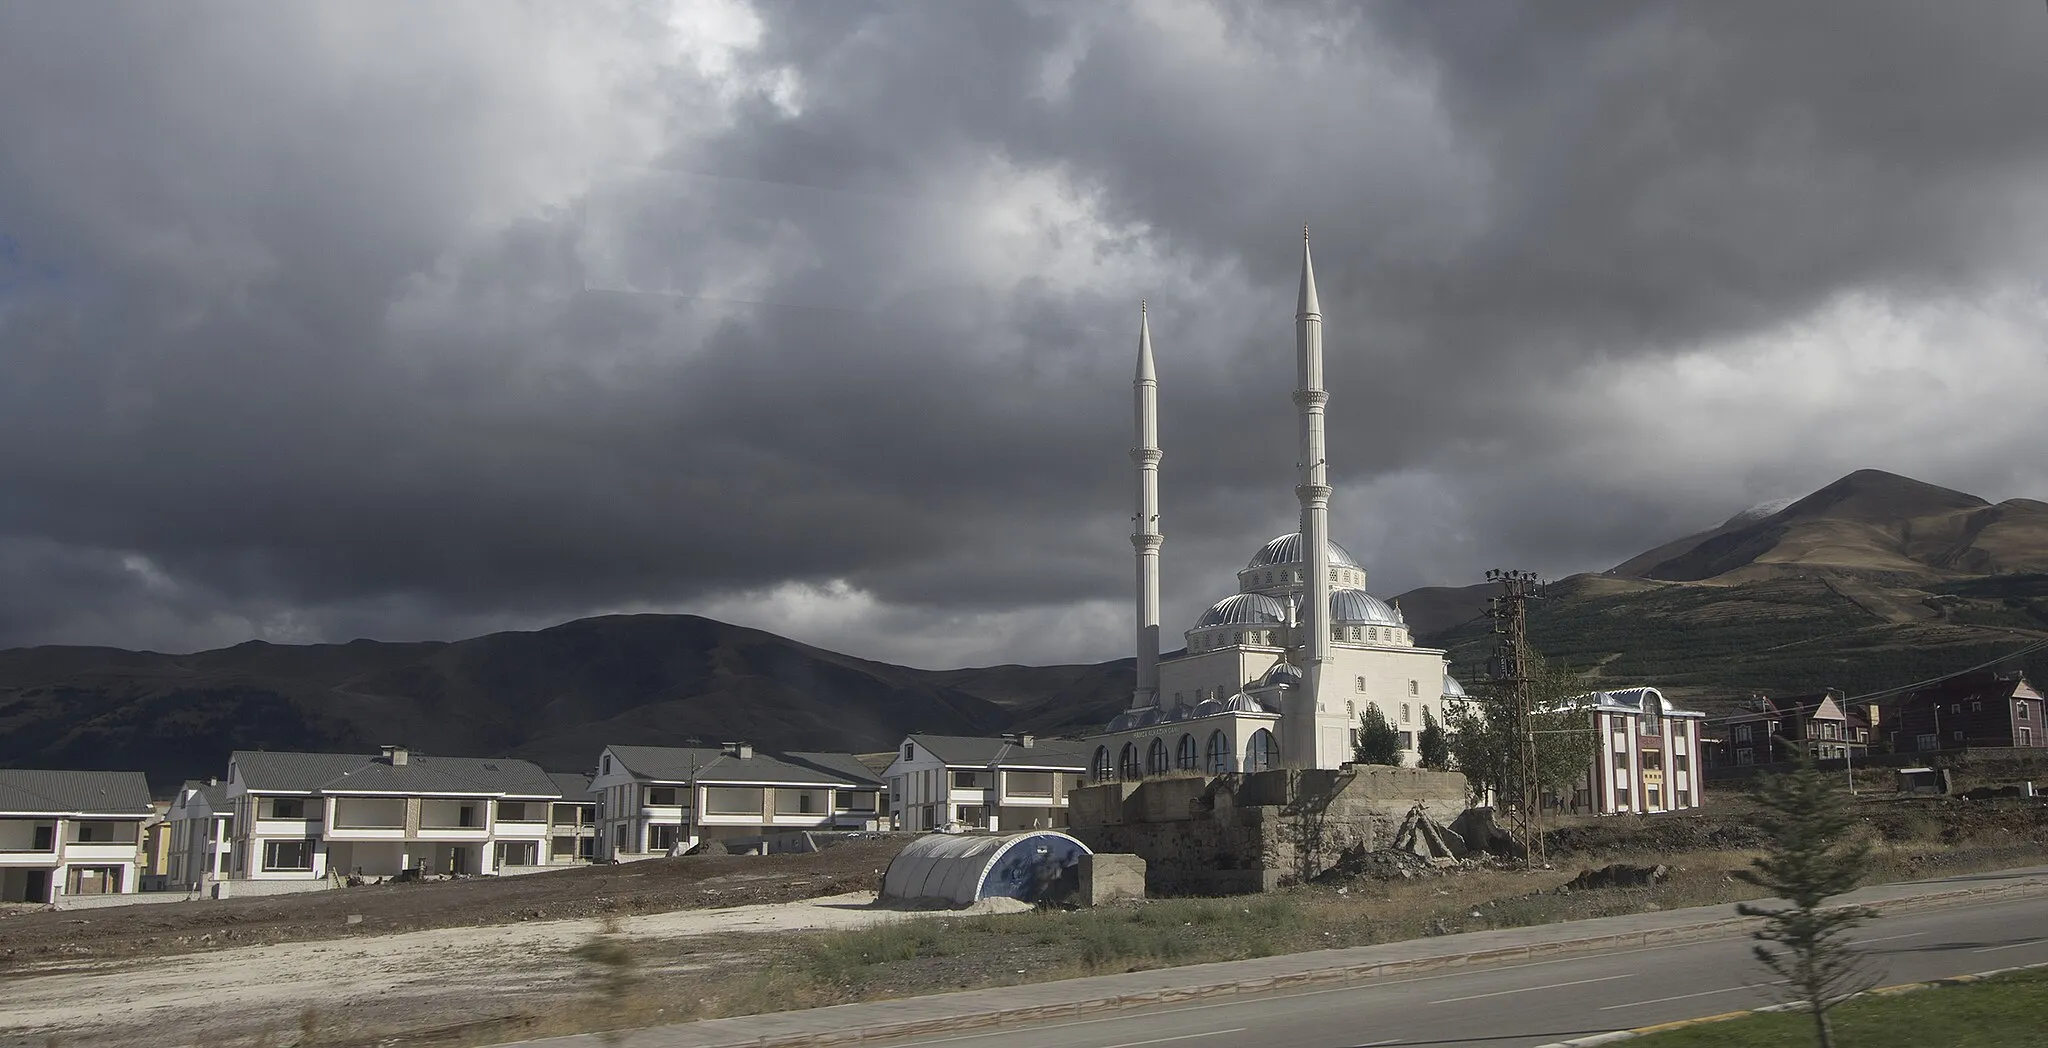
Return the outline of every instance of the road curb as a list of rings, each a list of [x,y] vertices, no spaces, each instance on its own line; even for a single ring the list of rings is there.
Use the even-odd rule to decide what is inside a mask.
[[[1538,1048],[1590,1048],[1594,1046],[1611,1044],[1657,1033],[1739,1019],[1755,1014],[1803,1010],[1804,1005],[1795,1001],[1751,1009],[1734,1011],[1616,1031],[1547,1044]],[[1876,988],[1842,999],[1867,996],[1895,996],[1933,988],[1968,984],[2003,975],[2038,969],[2048,969],[2048,961],[1938,979]]]
[[[1613,933],[1402,960],[1343,965],[1265,976],[1113,994],[1093,998],[929,1016],[830,1030],[792,1030],[750,1034],[737,1030],[722,1038],[716,1027],[785,1019],[805,1013],[767,1013],[690,1022],[698,1036],[672,1042],[698,1048],[798,1048],[830,1041],[835,1044],[882,1041],[1047,1020],[1060,1019],[1249,994],[1334,987],[1378,979],[1657,945],[1711,937],[1760,923],[1761,918],[1737,916],[1637,932]],[[2048,882],[1971,888],[1866,904],[1868,908],[1886,912],[1909,912],[1921,908],[2014,895],[2048,894]],[[1621,1030],[1545,1046],[1541,1048],[1582,1048],[1640,1037],[1638,1030]],[[663,1027],[633,1031],[631,1043],[637,1044]],[[1744,1011],[1709,1018],[1714,1021],[1751,1013]],[[564,1043],[553,1038],[516,1044]],[[1682,1020],[1681,1026],[1709,1020]]]

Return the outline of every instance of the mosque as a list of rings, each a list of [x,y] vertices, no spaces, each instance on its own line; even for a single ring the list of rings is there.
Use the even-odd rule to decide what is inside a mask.
[[[1466,700],[1442,650],[1418,647],[1400,610],[1366,592],[1366,569],[1330,536],[1330,486],[1326,459],[1323,326],[1307,235],[1304,231],[1296,333],[1299,530],[1270,540],[1237,573],[1239,591],[1216,602],[1185,632],[1186,651],[1166,660],[1160,654],[1160,561],[1158,383],[1147,317],[1142,309],[1134,391],[1137,442],[1130,455],[1137,468],[1136,561],[1137,678],[1131,705],[1094,738],[1091,774],[1097,781],[1190,771],[1214,774],[1285,767],[1333,769],[1351,761],[1362,714],[1374,704],[1400,734],[1403,763],[1414,765],[1425,710],[1442,725],[1446,707]]]

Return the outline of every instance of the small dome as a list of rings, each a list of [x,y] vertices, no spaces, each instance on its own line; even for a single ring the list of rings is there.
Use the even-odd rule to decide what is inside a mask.
[[[1172,710],[1166,713],[1163,723],[1175,723],[1191,719],[1195,716],[1194,708],[1183,702],[1177,702]]]
[[[1301,670],[1285,661],[1281,661],[1272,666],[1260,679],[1258,683],[1260,687],[1283,685],[1299,686],[1304,678]]]
[[[1297,532],[1275,538],[1265,545],[1247,564],[1247,570],[1283,564],[1297,563],[1304,560],[1304,548],[1301,534]],[[1335,541],[1329,541],[1327,545],[1331,567],[1360,568],[1361,566],[1350,553]]]
[[[1285,622],[1286,609],[1284,605],[1273,597],[1255,593],[1240,593],[1226,597],[1215,604],[1200,617],[1195,625],[1197,629],[1211,626],[1281,624]]]
[[[1161,710],[1156,705],[1138,709],[1127,709],[1118,714],[1105,729],[1106,733],[1114,733],[1146,727],[1159,723],[1162,718]]]
[[[1332,590],[1330,598],[1330,613],[1333,624],[1406,627],[1405,619],[1398,610],[1363,590],[1342,588]]]
[[[1194,706],[1192,712],[1192,718],[1199,718],[1211,716],[1225,712],[1225,704],[1223,699],[1211,697],[1203,700]]]
[[[1239,692],[1223,702],[1224,712],[1235,713],[1265,713],[1270,712],[1255,699],[1243,692]]]
[[[1466,698],[1468,694],[1462,684],[1449,674],[1444,674],[1442,696],[1449,697]]]

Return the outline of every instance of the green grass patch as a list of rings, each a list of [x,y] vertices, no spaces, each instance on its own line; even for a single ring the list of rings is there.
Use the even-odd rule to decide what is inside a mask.
[[[2037,969],[1973,983],[1857,999],[1838,1006],[1832,1013],[1835,1042],[1845,1048],[2020,1048],[2048,1045],[2048,970]],[[1658,1033],[1627,1042],[1633,1048],[1810,1048],[1816,1041],[1811,1015],[1786,1012],[1763,1014]]]

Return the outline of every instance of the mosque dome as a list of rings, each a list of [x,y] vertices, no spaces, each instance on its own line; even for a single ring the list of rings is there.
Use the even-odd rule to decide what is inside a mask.
[[[1259,687],[1269,687],[1279,685],[1299,686],[1304,678],[1300,669],[1284,661],[1275,663],[1260,679],[1258,683]]]
[[[1266,713],[1270,712],[1254,698],[1243,692],[1239,692],[1223,702],[1223,712],[1234,713]]]
[[[1443,680],[1442,695],[1446,697],[1467,698],[1468,694],[1462,684],[1451,675],[1445,674]]]
[[[1158,724],[1164,719],[1161,710],[1156,705],[1138,709],[1127,709],[1117,715],[1109,724],[1105,731],[1112,733],[1148,727]]]
[[[1204,699],[1193,707],[1192,718],[1202,718],[1225,712],[1225,701],[1219,698],[1212,697]]]
[[[1265,624],[1283,624],[1286,619],[1286,607],[1276,598],[1256,593],[1239,593],[1223,598],[1206,611],[1194,625],[1198,629],[1214,626]]]
[[[1194,708],[1184,703],[1176,703],[1173,709],[1167,712],[1161,723],[1175,723],[1188,720],[1196,716]]]
[[[1298,563],[1304,560],[1304,545],[1300,532],[1280,536],[1267,543],[1249,562],[1246,570],[1258,569],[1276,565]],[[1328,541],[1327,546],[1331,567],[1360,569],[1362,565],[1345,549],[1335,541]]]
[[[1330,591],[1330,613],[1333,624],[1383,626],[1406,628],[1405,619],[1397,609],[1359,589],[1340,588]]]

